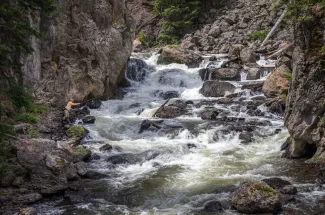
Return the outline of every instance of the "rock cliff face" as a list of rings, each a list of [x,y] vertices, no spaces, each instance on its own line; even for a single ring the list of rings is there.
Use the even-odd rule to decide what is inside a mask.
[[[77,0],[61,0],[57,2],[57,12],[50,18],[40,17],[39,13],[30,16],[31,24],[40,30],[45,36],[40,40],[33,38],[30,41],[34,50],[33,54],[28,56],[24,56],[22,61],[23,65],[22,69],[24,82],[32,86],[37,96],[41,98],[49,101],[53,104],[60,104],[70,97],[80,101],[88,98],[101,96],[108,97],[112,95],[119,84],[123,82],[126,63],[131,53],[134,30],[133,22],[127,12],[125,0],[93,0],[89,1]]]
[[[323,38],[316,42],[311,40],[311,38],[307,35],[312,35],[308,28],[301,26],[296,36],[296,46],[293,53],[292,62],[293,70],[292,81],[289,90],[285,118],[285,123],[292,137],[287,153],[287,157],[297,158],[309,155],[310,156],[314,154],[314,160],[325,160],[325,95],[325,67],[324,58],[320,53],[320,49],[319,44],[324,44],[325,32],[321,30]]]

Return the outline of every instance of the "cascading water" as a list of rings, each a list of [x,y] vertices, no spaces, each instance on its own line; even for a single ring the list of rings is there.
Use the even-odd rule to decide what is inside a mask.
[[[189,69],[185,65],[173,64],[165,66],[156,64],[158,55],[154,54],[149,56],[140,54],[133,56],[144,61],[133,60],[132,69],[142,71],[139,76],[129,72],[126,77],[131,80],[132,86],[126,89],[127,93],[122,100],[110,100],[104,103],[101,109],[92,111],[92,115],[96,116],[96,124],[87,126],[92,140],[87,146],[101,158],[92,161],[87,165],[93,177],[76,182],[70,186],[84,190],[78,193],[81,197],[76,198],[67,202],[59,198],[55,201],[40,204],[39,209],[43,214],[107,214],[171,215],[206,214],[202,212],[204,203],[214,199],[220,201],[226,210],[217,214],[238,214],[230,208],[231,194],[241,182],[279,176],[298,184],[300,193],[297,198],[308,202],[309,206],[317,204],[316,199],[325,194],[324,189],[315,190],[308,182],[307,178],[301,179],[294,163],[280,158],[280,147],[288,135],[283,126],[283,121],[281,117],[267,112],[266,108],[262,105],[252,112],[248,107],[252,103],[264,98],[262,94],[248,90],[241,90],[239,82],[231,82],[238,86],[237,91],[241,96],[230,103],[219,102],[214,98],[207,98],[202,96],[199,91],[203,83],[199,77],[198,72],[199,68]],[[164,119],[161,129],[150,129],[139,134],[141,123],[146,119],[157,120],[151,117],[164,101],[164,96],[170,92],[174,95],[169,104],[179,99],[190,101],[188,107],[188,113],[175,119]],[[218,122],[202,120],[199,116],[205,108],[218,108],[230,122]],[[250,130],[253,136],[252,142],[248,144],[239,139],[240,131]],[[102,152],[98,149],[106,143],[111,144],[114,149],[110,152]]]

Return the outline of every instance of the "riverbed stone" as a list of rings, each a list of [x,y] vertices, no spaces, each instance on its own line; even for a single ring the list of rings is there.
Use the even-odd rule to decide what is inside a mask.
[[[232,198],[232,206],[242,213],[272,213],[281,210],[281,204],[279,195],[269,186],[264,182],[250,182],[244,184],[237,190]]]
[[[183,115],[187,112],[185,111],[187,110],[183,109],[173,106],[164,106],[164,107],[158,110],[155,115],[156,116],[160,118],[175,118]]]
[[[207,212],[219,212],[223,210],[222,205],[219,201],[214,200],[210,200],[212,201],[209,201],[204,204],[204,208],[203,210]]]
[[[232,84],[228,82],[210,81],[205,81],[200,91],[201,94],[207,97],[221,97],[225,96],[226,92],[228,92],[233,93],[236,87]]]

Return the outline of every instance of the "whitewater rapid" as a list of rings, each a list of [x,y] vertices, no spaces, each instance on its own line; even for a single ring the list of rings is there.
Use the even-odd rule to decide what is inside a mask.
[[[259,108],[264,115],[258,117],[247,114],[247,108],[233,104],[213,104],[213,107],[228,111],[228,117],[245,118],[246,122],[257,121],[270,121],[268,126],[257,126],[253,142],[249,144],[241,144],[238,132],[225,132],[225,127],[202,120],[200,116],[201,111],[208,105],[195,105],[202,101],[214,101],[216,98],[207,98],[198,93],[203,84],[198,74],[199,68],[190,69],[185,65],[176,64],[164,65],[157,65],[158,54],[137,54],[132,57],[144,60],[151,69],[147,71],[144,80],[139,82],[130,80],[131,86],[125,90],[124,98],[104,102],[100,109],[91,111],[91,115],[96,116],[96,124],[85,126],[90,132],[91,141],[87,145],[93,153],[100,156],[100,160],[94,160],[87,165],[89,170],[99,173],[103,176],[96,180],[90,179],[78,182],[76,186],[80,186],[93,193],[93,197],[82,202],[65,204],[59,200],[40,206],[45,214],[110,214],[169,215],[206,214],[202,211],[204,203],[210,200],[217,200],[227,207],[231,199],[231,193],[238,187],[241,182],[264,179],[270,177],[281,177],[295,183],[294,175],[288,175],[289,166],[287,160],[281,159],[280,147],[289,135],[283,125],[282,117],[268,112],[262,104]],[[157,92],[175,91],[179,94],[178,98],[171,99],[170,103],[179,99],[195,102],[188,114],[174,119],[164,119],[164,129],[139,132],[142,121],[147,119],[159,120],[151,117],[164,101]],[[134,163],[113,164],[107,161],[112,155],[136,155],[140,158]],[[235,92],[242,92],[241,97],[249,101],[264,94],[240,89],[241,82],[230,82],[238,87]],[[161,71],[168,69],[179,69],[183,71],[168,78],[168,82],[163,84],[159,81],[161,77]],[[109,153],[98,150],[107,142],[115,149]],[[238,214],[230,208],[219,214]],[[205,67],[208,62],[208,55],[200,66]],[[265,80],[269,72],[263,73],[260,80]],[[275,63],[263,61],[259,63],[271,65]],[[303,196],[311,195],[309,191]],[[175,129],[167,129],[170,125]],[[241,79],[246,79],[244,74]]]

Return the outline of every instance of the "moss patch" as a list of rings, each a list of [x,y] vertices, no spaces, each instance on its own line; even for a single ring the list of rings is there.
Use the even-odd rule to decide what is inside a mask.
[[[86,133],[84,128],[80,126],[71,126],[67,131],[68,136],[84,137]]]
[[[252,192],[256,192],[257,191],[261,192],[262,194],[263,199],[266,199],[271,197],[275,195],[275,191],[270,187],[265,186],[261,184],[254,184],[254,185],[250,187],[250,191]]]
[[[284,72],[282,75],[283,78],[285,78],[290,81],[292,80],[292,73],[288,72]]]
[[[252,32],[249,36],[250,40],[256,41],[257,40],[261,40],[261,41],[265,39],[268,33],[266,30],[259,30],[261,31],[256,31]]]

